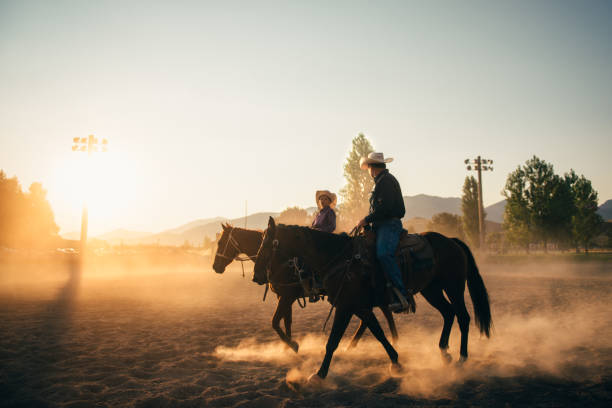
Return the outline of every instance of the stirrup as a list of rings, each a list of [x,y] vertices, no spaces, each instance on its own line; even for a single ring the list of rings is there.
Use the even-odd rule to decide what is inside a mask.
[[[416,305],[414,299],[412,295],[408,295],[409,301],[396,287],[392,287],[394,293],[399,300],[399,303],[393,303],[389,304],[389,308],[392,312],[401,313],[415,313],[416,309]]]

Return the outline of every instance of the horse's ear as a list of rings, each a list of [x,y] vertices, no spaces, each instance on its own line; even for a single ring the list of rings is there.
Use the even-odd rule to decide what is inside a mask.
[[[269,217],[268,228],[274,228],[276,225],[273,217],[271,216]]]
[[[221,223],[222,228],[224,231],[228,228],[226,223]]]

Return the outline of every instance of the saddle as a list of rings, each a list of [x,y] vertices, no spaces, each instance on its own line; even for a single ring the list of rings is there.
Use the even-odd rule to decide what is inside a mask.
[[[404,229],[401,234],[397,249],[395,255],[395,259],[399,264],[402,274],[405,287],[409,293],[416,294],[427,286],[433,278],[434,255],[432,246],[423,234],[410,234]],[[366,230],[362,236],[360,252],[366,254],[365,261],[372,265],[377,265],[376,252],[376,236],[375,232],[371,230]]]

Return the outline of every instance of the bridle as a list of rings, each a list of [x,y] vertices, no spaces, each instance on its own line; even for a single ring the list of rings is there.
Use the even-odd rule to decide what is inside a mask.
[[[241,262],[254,260],[257,256],[242,256],[244,257],[237,256],[244,251],[241,249],[239,244],[233,236],[234,227],[232,227],[223,250],[221,253],[217,252],[215,256],[219,256],[225,259],[230,259],[231,261],[236,260]],[[226,255],[227,250],[230,245],[234,249],[237,251],[237,254],[233,257]]]
[[[240,253],[244,253],[236,239],[233,237],[234,227],[231,227],[226,243],[222,252],[221,253],[217,252],[215,256],[219,256],[225,259],[229,259],[231,262],[235,260],[241,262],[242,270],[242,274],[245,278],[244,266],[244,262],[249,261],[254,261],[256,258],[256,256],[239,256]],[[232,257],[226,255],[227,250],[230,245],[236,251],[236,255]]]

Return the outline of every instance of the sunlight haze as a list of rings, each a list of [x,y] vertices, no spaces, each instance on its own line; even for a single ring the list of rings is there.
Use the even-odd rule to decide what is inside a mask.
[[[315,207],[314,192],[321,188],[337,192],[345,183],[342,166],[354,137],[363,132],[376,149],[395,159],[389,169],[400,181],[404,195],[425,194],[458,198],[467,172],[462,160],[480,155],[494,160],[494,171],[483,173],[484,205],[498,202],[508,174],[535,154],[553,165],[559,174],[572,169],[592,180],[601,204],[612,197],[611,165],[612,105],[612,3],[603,1],[427,2],[304,2],[0,1],[0,167],[11,177],[16,174],[25,189],[34,181],[42,181],[62,233],[79,230],[82,201],[88,196],[91,234],[99,234],[117,228],[155,232],[203,217],[242,217],[247,200],[249,212],[280,211],[288,206]],[[84,171],[87,154],[71,152],[71,138],[92,135],[109,140],[109,153],[94,155],[89,176]]]

